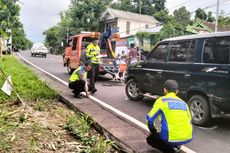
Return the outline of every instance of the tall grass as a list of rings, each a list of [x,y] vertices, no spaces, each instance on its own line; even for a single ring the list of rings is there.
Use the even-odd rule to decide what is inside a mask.
[[[15,89],[23,99],[27,100],[31,100],[46,99],[44,100],[50,99],[54,99],[56,96],[56,92],[48,87],[47,86],[43,81],[39,80],[37,76],[26,66],[19,61],[15,57],[11,56],[4,56],[4,58],[0,62],[0,66],[3,70],[7,76],[10,75],[12,76],[12,82]],[[0,94],[0,103],[2,103],[8,101],[12,101],[16,100],[16,96],[14,93],[10,96],[7,96],[1,89]],[[0,74],[0,88],[3,85],[5,80],[2,74]]]
[[[115,142],[110,140],[107,140],[103,137],[99,135],[93,134],[92,135],[92,130],[90,133],[91,125],[95,122],[91,120],[89,115],[81,113],[77,113],[76,115],[72,115],[67,121],[68,122],[64,125],[64,129],[68,130],[69,132],[75,136],[75,138],[81,141],[84,147],[80,150],[78,150],[78,152],[95,153],[115,153],[119,152],[119,149]]]

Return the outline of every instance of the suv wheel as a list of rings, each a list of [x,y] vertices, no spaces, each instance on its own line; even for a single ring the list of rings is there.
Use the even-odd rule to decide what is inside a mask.
[[[140,100],[144,97],[143,96],[138,86],[138,83],[133,79],[131,79],[127,82],[125,90],[126,92],[126,94],[130,99],[135,101]]]
[[[211,114],[209,105],[208,101],[204,96],[200,95],[196,95],[192,96],[189,100],[189,106],[192,118],[193,123],[197,125],[204,126],[206,126],[210,124],[211,120]]]

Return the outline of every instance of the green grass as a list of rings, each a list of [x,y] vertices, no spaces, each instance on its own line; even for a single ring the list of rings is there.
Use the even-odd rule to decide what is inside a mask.
[[[17,152],[22,149],[26,152],[46,152],[50,150],[54,151],[54,148],[59,149],[74,149],[71,145],[60,143],[70,141],[79,142],[79,147],[76,147],[75,152],[96,153],[117,153],[119,150],[114,142],[102,136],[91,127],[94,122],[89,115],[80,113],[75,114],[73,111],[57,103],[57,93],[51,89],[34,74],[26,65],[22,64],[19,60],[12,56],[4,56],[3,60],[0,62],[0,66],[7,75],[11,75],[14,88],[26,103],[27,107],[12,115],[9,115],[9,112],[13,112],[21,107],[20,105],[11,105],[15,102],[17,98],[15,94],[8,96],[0,90],[0,152]],[[2,86],[5,80],[2,74],[0,74],[0,86]]]
[[[37,76],[26,66],[19,61],[19,60],[12,56],[4,56],[4,58],[0,62],[0,66],[3,70],[7,76],[11,74],[12,78],[13,85],[15,89],[23,99],[28,100],[35,100],[43,99],[47,100],[49,99],[51,100],[55,98],[57,94],[56,93],[56,92],[48,87],[47,86],[44,81],[39,80]],[[16,100],[16,95],[12,92],[13,94],[10,96],[6,95],[1,89],[0,94],[0,103],[6,102],[8,101],[12,101]],[[4,83],[5,79],[1,73],[0,76],[0,86],[1,88]]]
[[[111,148],[116,148],[116,150],[120,150],[119,149],[115,143],[114,141],[108,140],[107,140],[103,137],[99,135],[92,135],[92,132],[90,132],[91,126],[91,125],[95,122],[90,119],[89,115],[81,113],[78,113],[75,115],[70,116],[67,122],[64,126],[64,129],[68,130],[71,133],[77,138],[75,139],[79,139],[85,147],[81,150],[81,152],[92,153],[101,153],[118,152],[114,150]]]

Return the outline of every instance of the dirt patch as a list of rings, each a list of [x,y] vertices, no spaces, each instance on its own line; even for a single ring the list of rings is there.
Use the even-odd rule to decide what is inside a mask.
[[[23,110],[21,107],[15,105],[3,104],[0,107],[0,148],[1,152],[60,152],[86,152],[86,149],[89,153],[94,151],[90,148],[94,145],[87,145],[87,142],[82,140],[83,137],[76,136],[65,128],[68,120],[72,117],[76,115],[75,112],[69,109],[64,105],[57,101],[52,102],[48,101],[39,101],[35,102],[26,102],[26,106]],[[91,136],[95,138],[95,140],[99,140],[101,136],[93,129],[89,129],[86,133],[80,134],[89,136],[89,144],[91,140]],[[106,151],[113,152],[117,152],[110,148],[110,149]],[[14,110],[19,110],[15,114]],[[11,114],[8,112],[14,112]]]

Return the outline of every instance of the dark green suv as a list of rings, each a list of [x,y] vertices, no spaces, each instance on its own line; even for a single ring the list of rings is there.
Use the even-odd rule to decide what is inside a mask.
[[[194,124],[204,126],[209,124],[212,118],[230,112],[230,32],[226,32],[220,33],[203,34],[179,37],[167,39],[160,42],[154,48],[147,57],[146,61],[134,64],[128,67],[126,81],[126,95],[132,100],[140,100],[143,96],[144,93],[149,93],[159,95],[163,95],[163,83],[169,79],[173,79],[177,81],[179,85],[179,96],[186,101],[189,105]]]

